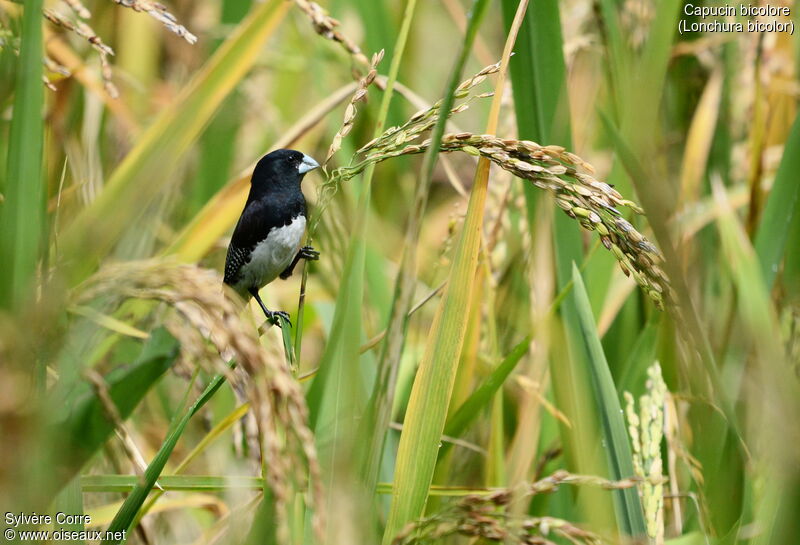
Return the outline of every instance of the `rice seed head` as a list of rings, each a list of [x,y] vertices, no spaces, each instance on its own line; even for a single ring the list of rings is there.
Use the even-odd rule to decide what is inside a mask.
[[[76,20],[71,20],[64,15],[52,9],[47,8],[43,9],[43,16],[53,24],[75,34],[86,41],[97,51],[100,64],[100,70],[105,89],[112,98],[119,98],[119,92],[112,80],[113,74],[109,57],[115,54],[113,49],[107,45],[85,20],[92,16],[90,11],[82,4],[81,0],[65,0],[65,3],[75,15]],[[192,44],[196,43],[197,37],[177,22],[176,17],[167,11],[165,6],[159,3],[148,0],[112,0],[117,4],[123,7],[130,8],[138,12],[145,12],[158,21],[169,30]],[[44,80],[47,86],[54,89],[49,80]]]
[[[369,67],[378,62],[371,63],[354,42],[335,28],[339,25],[339,21],[329,16],[326,11],[315,2],[310,2],[307,0],[294,0],[295,5],[308,16],[315,31],[322,37],[340,44],[356,63],[365,67]]]
[[[177,19],[173,14],[168,11],[164,5],[158,2],[153,2],[149,0],[111,0],[120,6],[132,9],[138,12],[144,12],[162,24],[168,30],[187,41],[190,45],[197,43],[197,37],[182,25],[177,23]]]
[[[275,495],[279,541],[287,542],[289,534],[289,504],[295,484],[307,483],[307,502],[312,511],[312,523],[318,538],[323,536],[322,488],[320,471],[312,433],[308,426],[308,412],[303,392],[284,361],[271,357],[261,344],[256,331],[241,319],[241,302],[235,294],[225,295],[221,277],[214,271],[164,260],[117,263],[102,269],[77,289],[73,297],[76,304],[101,298],[113,300],[136,298],[162,301],[179,314],[182,320],[173,320],[196,332],[215,348],[214,371],[225,375],[235,389],[246,392],[259,428],[261,458],[266,461],[264,477]],[[234,373],[223,361],[233,357],[246,374]]]
[[[371,83],[373,83],[377,74],[377,66],[384,57],[384,51],[383,49],[373,55],[371,61],[368,73],[358,81],[358,86],[345,110],[342,126],[337,132],[332,141],[325,159],[323,162],[323,166],[327,164],[335,153],[341,149],[341,141],[352,131],[357,113],[356,103],[366,101],[367,93],[367,89]]]
[[[393,541],[393,545],[405,545],[438,542],[447,537],[457,535],[494,541],[547,544],[552,543],[547,537],[554,535],[576,544],[599,545],[604,542],[600,536],[582,528],[567,520],[548,516],[531,517],[526,515],[517,516],[507,512],[507,506],[516,498],[554,492],[562,484],[596,486],[609,490],[634,487],[641,479],[625,479],[621,481],[609,481],[600,477],[571,474],[565,471],[558,471],[549,477],[513,490],[505,488],[497,489],[481,495],[475,494],[466,496],[443,510],[424,519],[407,524]]]
[[[80,19],[72,21],[65,16],[52,9],[46,8],[43,11],[43,16],[53,24],[75,34],[88,42],[95,51],[97,51],[101,67],[101,74],[106,90],[111,97],[116,98],[119,96],[118,90],[112,81],[112,72],[110,63],[107,58],[115,53],[113,49],[106,45],[91,27]]]
[[[664,486],[663,465],[661,454],[661,444],[664,434],[665,424],[664,409],[668,392],[662,377],[659,363],[657,361],[647,369],[646,393],[639,398],[639,410],[637,414],[633,397],[628,391],[623,394],[626,401],[626,417],[633,450],[634,471],[642,479],[639,490],[645,512],[648,535],[657,543],[663,542],[664,534],[663,501]]]
[[[83,19],[87,19],[91,17],[90,11],[84,6],[80,0],[64,0],[66,5],[79,17]]]
[[[417,112],[403,125],[399,127],[392,127],[386,130],[383,135],[373,140],[358,150],[358,153],[364,153],[368,151],[382,151],[387,152],[398,149],[400,144],[417,139],[425,132],[431,129],[437,123],[440,113],[441,99],[428,108]],[[472,94],[474,88],[485,79],[487,75],[495,73],[499,70],[499,62],[486,67],[473,76],[465,80],[456,89],[456,99],[467,99],[459,104],[455,104],[447,116],[463,112],[468,108],[472,100],[492,97],[493,93]],[[404,138],[400,141],[396,141],[396,133],[402,133]]]

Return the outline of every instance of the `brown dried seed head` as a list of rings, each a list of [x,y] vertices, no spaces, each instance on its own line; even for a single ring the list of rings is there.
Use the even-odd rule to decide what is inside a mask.
[[[482,69],[478,74],[479,76],[483,76],[494,73],[498,72],[502,61],[501,61],[494,64],[488,66]]]
[[[627,221],[622,218],[617,218],[615,221],[616,226],[621,230],[626,233],[630,231],[634,230],[633,226]]]
[[[357,89],[353,96],[353,97],[350,102],[357,102],[362,101],[365,97],[367,93],[366,89],[362,87],[362,88]]]
[[[421,119],[427,114],[429,110],[428,109],[424,109],[415,113],[410,119],[411,122],[417,121]]]
[[[587,188],[583,186],[576,184],[571,184],[570,189],[574,192],[582,196],[588,197],[592,196],[592,192]]]
[[[77,16],[86,19],[91,18],[91,14],[87,8],[78,0],[65,0],[65,3],[75,12]]]
[[[504,152],[496,152],[491,154],[491,157],[497,161],[502,162],[506,162],[509,158],[508,154]]]
[[[356,109],[354,103],[349,103],[345,111],[344,118],[345,123],[350,123],[355,117],[356,113]]]
[[[635,229],[631,229],[626,233],[629,240],[633,243],[639,244],[644,240],[644,236]]]
[[[650,242],[643,238],[643,240],[639,241],[638,244],[639,248],[640,248],[652,254],[657,254],[658,252],[657,248],[650,243]]]

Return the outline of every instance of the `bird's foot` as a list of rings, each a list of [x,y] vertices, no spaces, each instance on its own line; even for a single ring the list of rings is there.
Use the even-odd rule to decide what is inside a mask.
[[[286,321],[290,327],[292,326],[288,312],[282,311],[268,311],[267,317],[267,321],[271,324],[282,328],[282,320]]]
[[[312,261],[319,260],[320,253],[311,246],[303,246],[299,251],[298,256],[301,258]]]

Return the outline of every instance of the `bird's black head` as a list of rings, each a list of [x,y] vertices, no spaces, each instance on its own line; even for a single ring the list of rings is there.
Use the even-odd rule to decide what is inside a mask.
[[[264,191],[280,188],[299,189],[299,185],[306,173],[320,166],[312,157],[295,150],[285,149],[279,149],[268,154],[261,158],[255,167],[251,182],[253,189]]]

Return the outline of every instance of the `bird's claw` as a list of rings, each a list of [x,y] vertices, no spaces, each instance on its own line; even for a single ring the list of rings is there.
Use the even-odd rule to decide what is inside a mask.
[[[286,311],[270,311],[267,317],[267,321],[273,325],[277,326],[282,328],[282,323],[281,319],[286,321],[290,327],[292,326],[289,315]]]
[[[311,246],[303,246],[299,251],[299,257],[308,260],[312,261],[319,260],[320,253]]]

